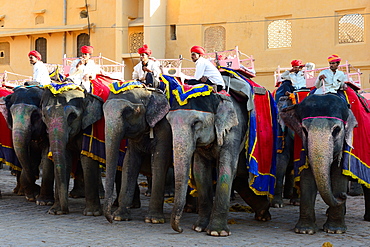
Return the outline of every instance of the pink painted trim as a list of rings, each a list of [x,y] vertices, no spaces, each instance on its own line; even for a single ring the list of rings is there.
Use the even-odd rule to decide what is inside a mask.
[[[305,120],[309,119],[322,118],[326,118],[333,119],[341,121],[345,124],[346,124],[346,121],[343,120],[339,118],[326,116],[318,116],[314,117],[307,117],[302,119],[302,121]]]

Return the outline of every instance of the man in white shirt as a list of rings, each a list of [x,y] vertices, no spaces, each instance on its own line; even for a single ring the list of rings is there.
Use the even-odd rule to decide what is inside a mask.
[[[34,65],[33,66],[33,82],[35,82],[38,84],[45,85],[50,84],[51,80],[49,76],[49,73],[47,68],[43,62],[40,60],[42,59],[41,55],[38,51],[34,50],[34,51],[29,52],[28,56],[29,58],[30,64]],[[33,84],[28,82],[28,86],[30,84]]]
[[[216,92],[223,90],[225,87],[225,83],[218,69],[208,60],[203,57],[205,53],[205,51],[203,47],[199,46],[193,46],[190,51],[191,51],[191,57],[192,61],[196,63],[195,79],[187,80],[186,84],[193,85],[202,83],[206,84],[217,87]]]
[[[315,85],[317,89],[314,94],[323,94],[332,93],[336,94],[339,90],[346,90],[348,85],[344,83],[347,81],[347,76],[342,71],[338,70],[338,67],[340,63],[341,59],[337,54],[334,54],[330,56],[329,55],[328,60],[330,68],[325,70],[321,71],[316,80]]]
[[[81,49],[82,56],[79,58],[73,61],[73,62],[70,69],[68,78],[72,80],[75,84],[83,86],[87,92],[91,92],[91,85],[90,80],[92,80],[96,78],[96,74],[100,73],[100,69],[98,65],[96,65],[94,61],[90,59],[93,52],[93,47],[91,46],[82,46]]]
[[[140,61],[134,68],[133,74],[132,75],[132,79],[137,80],[142,82],[148,86],[156,88],[160,88],[160,82],[159,77],[161,73],[160,64],[152,58],[150,58],[152,52],[148,47],[145,43],[142,47],[138,49],[138,53],[140,54]]]
[[[291,61],[292,69],[288,70],[281,74],[281,77],[282,81],[288,80],[292,82],[291,83],[295,90],[298,90],[302,88],[306,87],[306,81],[302,69],[305,65],[304,64],[303,65],[301,60],[293,60]]]

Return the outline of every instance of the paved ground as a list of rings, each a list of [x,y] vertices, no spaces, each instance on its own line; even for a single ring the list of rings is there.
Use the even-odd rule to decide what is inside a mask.
[[[37,206],[36,204],[27,202],[23,197],[16,196],[11,192],[15,185],[15,177],[11,176],[8,169],[0,169],[0,187],[3,197],[0,201],[0,246],[188,246],[319,246],[326,242],[330,242],[334,246],[370,246],[370,222],[363,221],[364,207],[363,197],[349,197],[347,205],[347,213],[346,220],[348,229],[347,233],[338,235],[328,234],[321,230],[314,235],[303,235],[294,233],[293,229],[298,218],[299,207],[286,205],[283,209],[270,209],[273,219],[269,222],[258,222],[253,219],[253,214],[242,212],[231,212],[228,217],[235,223],[230,225],[232,235],[224,238],[216,238],[191,230],[191,226],[197,215],[187,213],[183,214],[182,225],[184,232],[180,234],[172,230],[169,223],[169,219],[172,206],[169,202],[165,205],[166,223],[159,225],[148,224],[143,221],[148,204],[148,198],[142,195],[142,208],[133,210],[133,220],[128,222],[120,222],[108,223],[104,216],[96,217],[87,217],[82,215],[84,203],[83,199],[70,199],[70,215],[55,216],[47,214],[48,207]],[[316,208],[318,224],[321,228],[325,221],[325,204],[318,198]],[[243,203],[238,197],[232,204]],[[142,188],[143,193],[146,188]]]

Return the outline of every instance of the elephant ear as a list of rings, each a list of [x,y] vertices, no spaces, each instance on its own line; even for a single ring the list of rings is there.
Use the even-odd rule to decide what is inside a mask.
[[[5,119],[9,128],[12,129],[12,117],[9,111],[10,104],[10,99],[11,95],[8,95],[8,96],[0,98],[0,111],[3,116]]]
[[[352,144],[353,138],[353,129],[358,126],[358,123],[352,111],[352,110],[349,109],[349,113],[348,117],[346,121],[345,128],[345,140],[348,145],[352,148],[353,148]]]
[[[280,118],[284,121],[285,125],[289,127],[291,129],[302,139],[303,139],[303,133],[302,129],[301,120],[296,111],[298,104],[290,106],[284,108],[280,110],[279,115]]]
[[[85,107],[82,120],[82,129],[84,129],[102,118],[103,114],[102,106],[104,102],[103,101],[100,97],[94,95],[89,93],[86,93],[84,103]]]
[[[153,92],[150,97],[149,100],[146,111],[146,120],[150,127],[153,128],[159,121],[165,117],[168,112],[170,108],[169,104],[167,100],[164,95],[164,94],[156,92]]]
[[[218,146],[222,146],[224,142],[224,138],[226,137],[228,131],[233,127],[239,124],[238,117],[234,107],[233,103],[229,100],[222,99],[217,108],[216,114],[215,117],[215,125],[217,140]]]

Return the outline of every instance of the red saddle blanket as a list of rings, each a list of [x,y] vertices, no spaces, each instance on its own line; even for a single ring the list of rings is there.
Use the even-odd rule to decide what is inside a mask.
[[[21,166],[17,158],[13,148],[12,137],[12,133],[10,128],[9,130],[6,120],[3,115],[3,114],[0,113],[0,162],[2,162],[16,170],[21,170]],[[0,97],[4,97],[12,93],[12,91],[5,89],[7,88],[0,87]],[[5,104],[3,107],[5,108]]]

